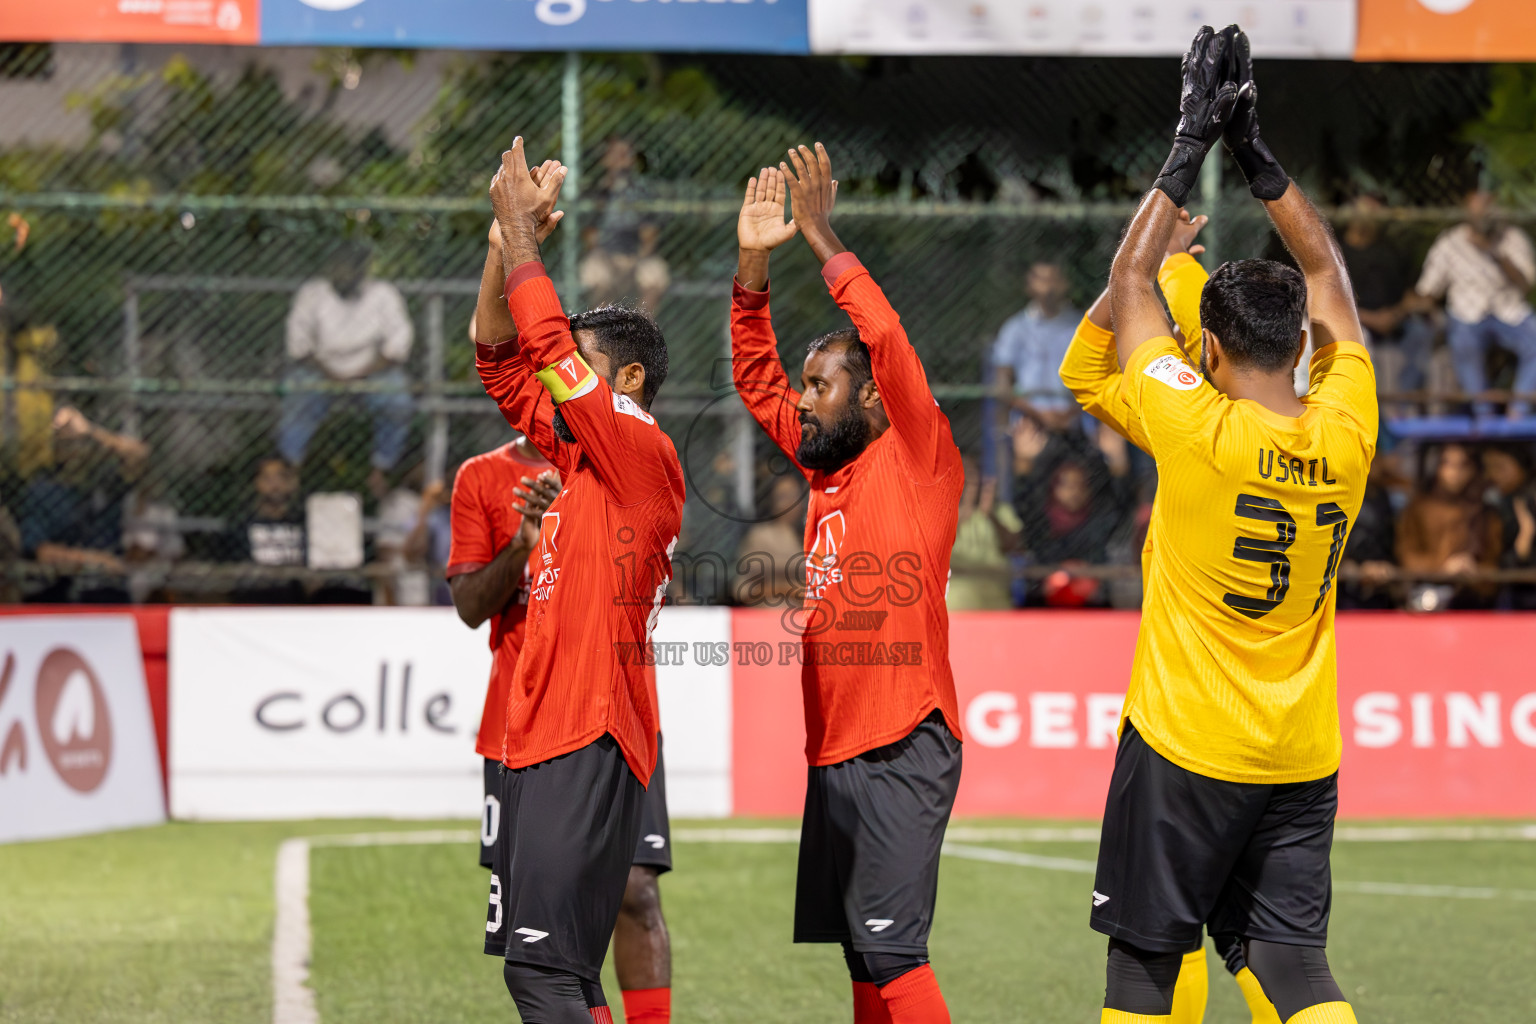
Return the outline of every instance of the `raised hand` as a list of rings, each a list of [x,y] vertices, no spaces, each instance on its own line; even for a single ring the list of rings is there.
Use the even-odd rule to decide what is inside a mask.
[[[1155,184],[1178,206],[1183,207],[1197,179],[1204,157],[1220,137],[1236,103],[1238,86],[1233,79],[1229,51],[1232,41],[1226,33],[1217,33],[1209,26],[1201,26],[1183,59],[1179,122],[1172,151]]]
[[[548,161],[539,167],[540,175],[537,181],[527,166],[523,137],[517,136],[511,149],[502,154],[501,166],[492,181],[489,192],[500,233],[504,267],[509,272],[518,265],[539,260],[538,244],[540,227],[545,226],[544,237],[553,229],[554,210],[567,170],[556,161]]]
[[[785,221],[785,175],[777,168],[763,167],[757,175],[749,180],[742,208],[738,220],[738,242],[742,251],[769,252],[791,239],[799,229],[794,219]]]
[[[838,183],[832,176],[830,159],[824,146],[818,142],[813,150],[803,145],[788,151],[789,161],[780,163],[780,170],[787,181],[795,222],[805,239],[824,265],[833,256],[846,250],[837,238],[830,225],[830,214],[835,203]]]
[[[546,471],[535,478],[522,477],[519,484],[513,487],[513,510],[532,523],[536,531],[541,516],[559,495],[561,488],[560,476],[555,471]]]
[[[1206,252],[1205,247],[1194,242],[1200,230],[1210,221],[1206,214],[1192,217],[1186,209],[1180,209],[1178,221],[1175,225],[1165,252],[1169,256],[1184,253],[1194,256]]]
[[[1239,165],[1254,197],[1266,200],[1277,200],[1284,194],[1290,180],[1266,145],[1260,138],[1256,107],[1258,89],[1254,80],[1250,43],[1245,33],[1237,25],[1230,25],[1221,33],[1228,39],[1228,57],[1233,80],[1237,86],[1236,100],[1223,132],[1224,143]]]

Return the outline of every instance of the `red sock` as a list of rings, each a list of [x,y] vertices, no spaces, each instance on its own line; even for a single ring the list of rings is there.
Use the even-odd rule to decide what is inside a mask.
[[[609,1007],[605,1005],[600,1007],[589,1007],[589,1013],[594,1024],[614,1024],[612,1014]]]
[[[950,1024],[950,1016],[931,966],[926,964],[879,988],[879,992],[887,1007],[893,1024]]]
[[[852,982],[853,994],[854,1024],[891,1024],[892,1018],[878,987],[870,982],[859,982]]]
[[[669,987],[622,991],[626,1024],[670,1024],[670,1015],[671,991]]]

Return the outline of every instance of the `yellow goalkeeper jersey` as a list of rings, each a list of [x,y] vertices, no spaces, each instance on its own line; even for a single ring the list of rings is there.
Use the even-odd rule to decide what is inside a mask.
[[[1356,342],[1341,341],[1316,351],[1310,364],[1310,385],[1301,417],[1285,417],[1249,400],[1232,400],[1214,389],[1188,364],[1173,338],[1152,339],[1137,349],[1120,380],[1120,411],[1157,462],[1159,477],[1145,555],[1143,614],[1124,713],[1154,749],[1191,772],[1235,782],[1282,783],[1323,778],[1338,769],[1341,748],[1336,693],[1334,582],[1349,529],[1359,509],[1375,447],[1378,421],[1374,375],[1366,349]]]

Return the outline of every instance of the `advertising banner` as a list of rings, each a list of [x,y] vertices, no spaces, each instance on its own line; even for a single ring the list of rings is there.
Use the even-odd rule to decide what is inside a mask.
[[[1355,51],[1356,0],[1210,0],[1196,5],[1176,0],[1038,0],[1029,3],[987,0],[809,0],[810,44],[815,53],[1017,54],[1133,56],[1183,55],[1195,31],[1204,23],[1219,28],[1234,21],[1245,28],[1259,57],[1351,58]]]
[[[491,664],[485,627],[471,633],[450,608],[178,609],[172,613],[170,643],[170,796],[173,817],[190,819],[287,819],[333,817],[458,818],[473,816],[481,805],[482,761],[473,749]],[[730,668],[711,655],[729,639],[730,613],[722,609],[667,609],[654,634],[671,807],[681,817],[729,814]]]
[[[258,41],[259,0],[38,0],[13,0],[0,5],[0,41],[95,41],[118,42],[254,44]]]
[[[521,50],[720,51],[780,53],[808,52],[806,0],[492,0],[263,0],[261,38],[266,45],[394,46]]]
[[[156,748],[135,624],[131,616],[7,616],[0,619],[0,810],[0,842],[59,837],[158,823],[166,816]]]
[[[1340,720],[1344,747],[1340,779],[1341,816],[1359,818],[1531,817],[1536,810],[1536,679],[1528,669],[1531,624],[1521,616],[1473,615],[1414,616],[1358,613],[1338,618]],[[1135,644],[1138,616],[1131,613],[996,613],[964,613],[951,617],[951,657],[967,745],[957,815],[1098,818],[1115,755],[1115,733]],[[804,729],[797,662],[778,658],[779,643],[790,639],[776,612],[737,611],[735,645],[765,656],[734,667],[734,808],[738,814],[794,815],[800,812],[805,783]]]
[[[1364,61],[1536,61],[1536,5],[1529,0],[1359,0],[1359,35],[1355,58]]]

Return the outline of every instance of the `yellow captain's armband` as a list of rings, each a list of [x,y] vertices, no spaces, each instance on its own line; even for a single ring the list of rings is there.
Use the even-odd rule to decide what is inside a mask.
[[[539,371],[535,375],[550,394],[557,405],[588,393],[597,385],[598,376],[576,351]]]

